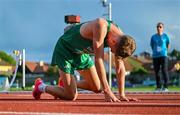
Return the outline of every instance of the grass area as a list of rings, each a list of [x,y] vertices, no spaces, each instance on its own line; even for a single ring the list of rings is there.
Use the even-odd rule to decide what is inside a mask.
[[[126,88],[126,91],[154,91],[155,89],[155,87],[153,86],[148,86],[146,87],[145,86],[141,87],[129,88]],[[167,89],[169,89],[169,91],[180,91],[180,87],[171,86]]]
[[[134,91],[132,92],[139,91],[143,91],[141,92],[145,91],[143,92],[154,91],[155,89],[155,87],[153,86],[137,86],[139,87],[135,87],[129,88],[130,87],[126,88],[125,87],[125,91],[130,91],[128,92]],[[175,86],[169,86],[168,90],[169,88],[169,91],[180,91],[180,85],[179,87]],[[117,88],[113,88],[113,91],[117,91]]]
[[[8,90],[11,91],[32,91],[32,87],[25,87],[24,89],[20,88],[12,87]],[[5,89],[1,88],[0,87],[0,91],[3,91]]]
[[[18,88],[12,87],[14,88],[10,88],[10,91],[32,91],[32,87],[25,87],[24,89],[20,88]]]
[[[135,59],[129,58],[128,59],[128,60],[132,66],[138,69],[145,69],[143,67],[139,62],[134,60]]]

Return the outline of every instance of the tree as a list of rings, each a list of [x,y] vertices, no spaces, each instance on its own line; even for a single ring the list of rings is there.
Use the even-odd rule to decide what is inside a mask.
[[[58,76],[59,74],[58,69],[56,67],[50,66],[45,74],[47,76]]]
[[[15,59],[10,55],[9,55],[3,51],[0,51],[0,59],[1,59],[10,64],[15,65],[16,63]]]
[[[176,59],[180,60],[180,51],[179,51],[175,49],[173,49],[173,50],[170,54],[171,57],[176,57]]]

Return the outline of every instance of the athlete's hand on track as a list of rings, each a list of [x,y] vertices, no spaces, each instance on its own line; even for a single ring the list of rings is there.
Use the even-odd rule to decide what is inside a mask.
[[[133,101],[140,101],[136,98],[131,98],[124,96],[120,96],[120,99],[118,100],[124,101],[128,101],[126,102]]]
[[[108,102],[120,102],[120,100],[111,92],[113,91],[106,91],[108,92],[104,92],[105,97],[105,101]]]

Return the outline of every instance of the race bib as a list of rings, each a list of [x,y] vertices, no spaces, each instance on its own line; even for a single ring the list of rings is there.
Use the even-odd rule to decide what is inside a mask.
[[[157,52],[161,52],[162,50],[162,48],[158,46],[157,47]]]

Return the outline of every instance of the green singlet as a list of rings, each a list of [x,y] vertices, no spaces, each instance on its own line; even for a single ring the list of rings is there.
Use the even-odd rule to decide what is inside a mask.
[[[74,70],[76,70],[89,69],[92,65],[93,67],[94,63],[90,56],[90,54],[93,54],[93,44],[92,40],[87,39],[82,37],[80,33],[80,28],[83,23],[74,26],[65,32],[59,39],[55,47],[52,60],[51,65],[57,65],[63,72],[71,74],[74,74]],[[109,33],[110,29],[110,26],[112,22],[107,20],[108,24],[107,32],[108,31]],[[106,39],[105,37],[104,46],[104,47],[108,47],[107,44]]]

